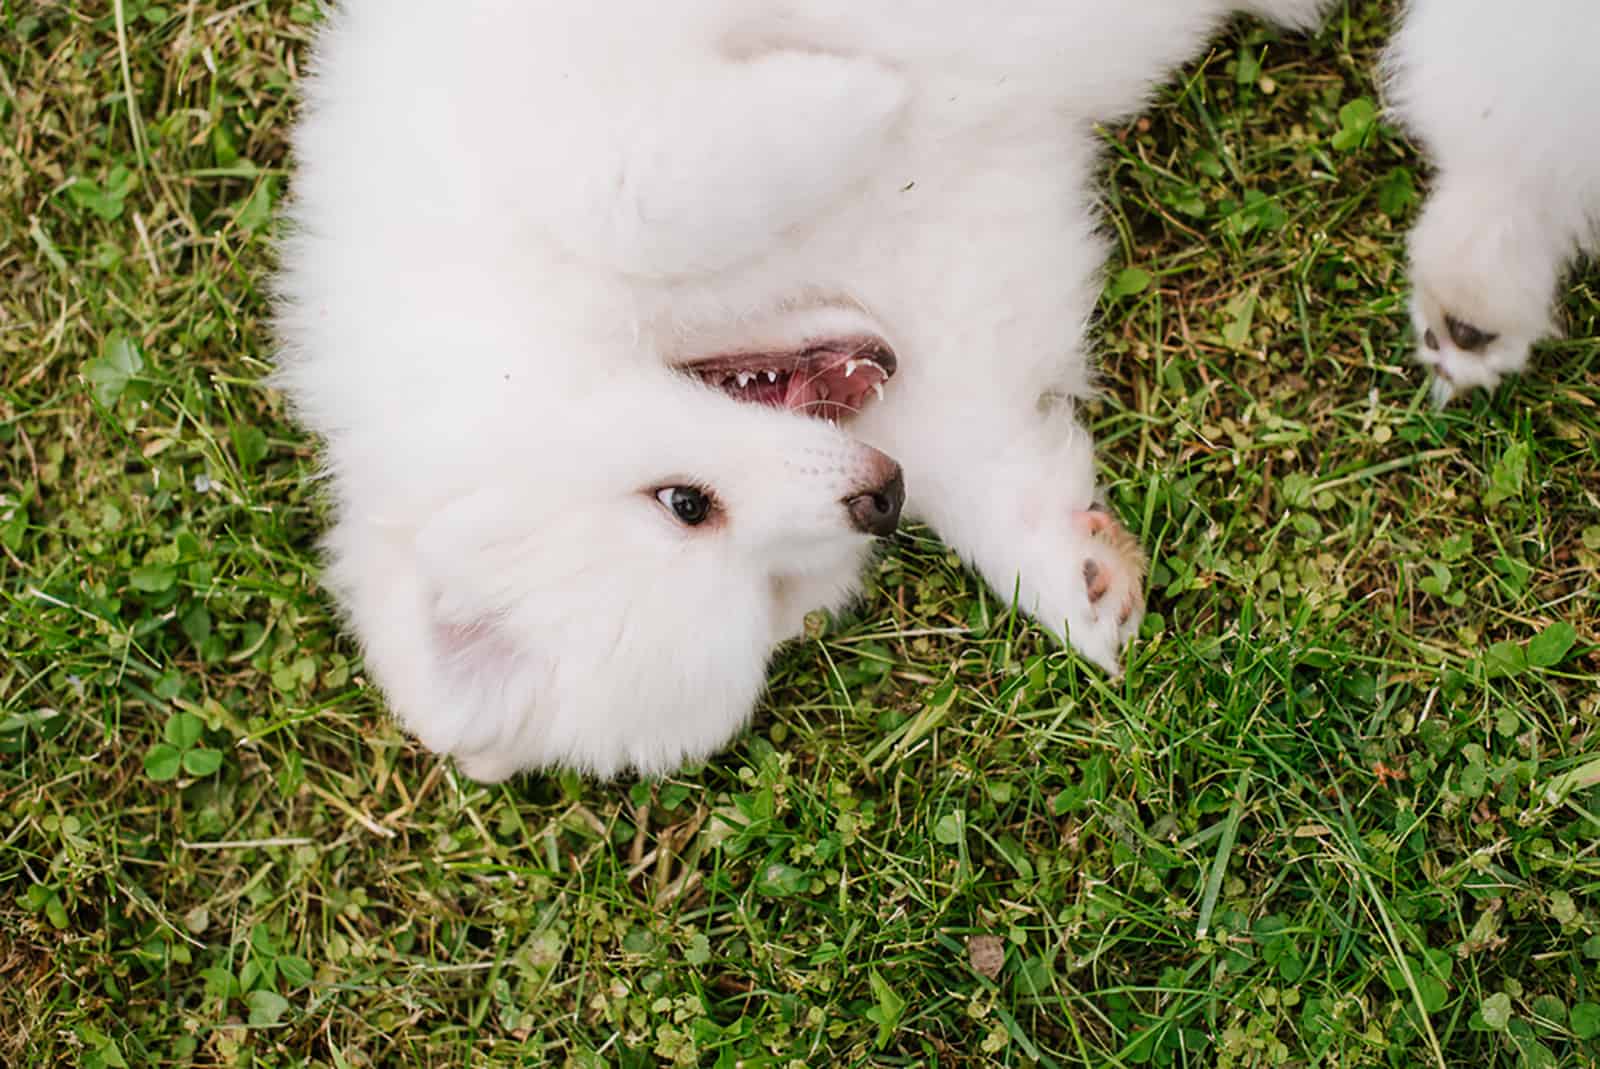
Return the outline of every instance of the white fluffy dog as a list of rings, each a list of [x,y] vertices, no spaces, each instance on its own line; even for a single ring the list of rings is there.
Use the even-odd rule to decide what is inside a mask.
[[[1523,370],[1532,344],[1559,331],[1553,308],[1561,275],[1580,251],[1600,248],[1600,4],[1593,0],[1413,0],[1384,60],[1390,108],[1401,124],[1419,140],[1438,170],[1433,191],[1411,236],[1412,311],[1421,362],[1434,370],[1434,399],[1443,404],[1460,391],[1497,385],[1505,375]]]
[[[1005,0],[979,5],[930,0],[450,0],[349,0],[320,38],[298,138],[294,235],[284,247],[281,377],[304,420],[323,438],[337,509],[328,576],[364,645],[369,667],[407,728],[483,781],[546,765],[656,774],[719,749],[750,716],[774,645],[798,634],[807,611],[849,603],[872,538],[892,530],[902,506],[934,526],[993,586],[1110,672],[1141,618],[1142,559],[1134,539],[1097,506],[1092,446],[1072,407],[1091,390],[1082,332],[1094,309],[1103,250],[1092,216],[1093,122],[1127,114],[1238,5],[1224,0]],[[1258,13],[1305,25],[1328,0],[1257,0]]]

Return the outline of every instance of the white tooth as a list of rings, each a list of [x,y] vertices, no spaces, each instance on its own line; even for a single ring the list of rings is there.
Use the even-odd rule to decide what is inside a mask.
[[[776,370],[767,370],[765,373],[768,383],[775,383],[778,376]]]
[[[737,376],[737,380],[739,388],[744,388],[751,380],[754,376],[749,372],[740,371]]]
[[[878,400],[882,400],[884,396],[884,388],[881,382],[879,383],[874,383],[872,388]]]
[[[848,378],[852,376],[859,366],[861,362],[854,359],[850,359],[846,361],[845,370],[845,377]]]

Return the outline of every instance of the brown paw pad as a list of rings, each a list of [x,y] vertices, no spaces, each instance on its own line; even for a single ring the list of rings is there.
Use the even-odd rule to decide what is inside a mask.
[[[1084,562],[1083,573],[1088,598],[1091,603],[1098,603],[1104,596],[1110,588],[1110,578],[1097,561],[1091,559]]]
[[[1101,506],[1096,505],[1076,513],[1077,528],[1093,540],[1095,557],[1085,560],[1082,571],[1087,599],[1099,611],[1116,613],[1118,627],[1125,625],[1143,608],[1142,581],[1146,565],[1142,548],[1132,534]],[[1127,591],[1119,597],[1120,604],[1108,606],[1105,599],[1114,589]]]

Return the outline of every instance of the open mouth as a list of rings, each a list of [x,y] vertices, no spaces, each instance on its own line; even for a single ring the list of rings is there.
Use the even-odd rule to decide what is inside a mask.
[[[898,363],[891,349],[879,338],[865,336],[830,340],[798,351],[724,354],[685,363],[682,368],[737,400],[785,409],[837,423],[858,413],[868,404],[883,397],[885,385],[895,372]]]

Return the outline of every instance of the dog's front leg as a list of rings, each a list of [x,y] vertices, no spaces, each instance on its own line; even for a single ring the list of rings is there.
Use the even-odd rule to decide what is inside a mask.
[[[1118,674],[1122,648],[1137,631],[1143,614],[1144,557],[1136,539],[1096,501],[1092,438],[1062,405],[1018,409],[1014,401],[970,391],[958,414],[921,409],[914,404],[885,415],[881,445],[901,461],[907,473],[908,510],[927,522],[978,571],[1002,600],[1014,603],[1107,672]]]

